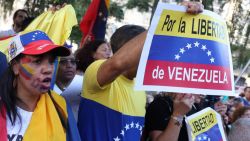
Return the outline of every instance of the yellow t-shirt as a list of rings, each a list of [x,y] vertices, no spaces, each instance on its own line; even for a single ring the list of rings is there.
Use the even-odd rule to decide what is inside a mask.
[[[144,91],[135,91],[134,88],[134,80],[130,80],[125,77],[122,74],[118,77],[111,83],[105,86],[101,87],[100,86],[97,81],[97,72],[99,68],[101,65],[105,60],[100,60],[91,64],[86,71],[84,77],[83,90],[82,97],[94,101],[107,107],[114,110],[126,115],[136,116],[140,116],[144,117],[145,113],[146,97],[146,95]],[[106,74],[101,74],[104,75]]]

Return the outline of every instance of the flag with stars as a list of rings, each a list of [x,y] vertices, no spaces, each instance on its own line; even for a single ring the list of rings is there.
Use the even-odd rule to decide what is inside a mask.
[[[166,91],[186,93],[220,95],[234,95],[232,61],[228,37],[226,25],[218,15],[209,11],[205,11],[201,14],[197,15],[190,15],[185,12],[185,7],[181,6],[176,6],[160,3],[158,6],[150,28],[148,34],[143,50],[136,79],[136,88],[146,90]]]
[[[83,85],[84,89],[82,91],[78,114],[78,128],[82,141],[139,141],[141,136],[144,124],[145,109],[146,103],[146,95],[144,91],[135,91],[132,86],[134,85],[134,81],[128,79],[122,75],[118,77],[111,83],[101,87],[98,82],[92,80],[97,80],[96,76],[98,68],[102,65],[105,60],[98,60],[91,64],[85,72]]]
[[[93,0],[88,8],[88,9],[83,17],[81,22],[80,24],[80,28],[83,34],[82,43],[87,39],[85,38],[98,39],[103,39],[104,41],[105,36],[107,19],[108,17],[108,12],[110,0]]]
[[[215,111],[211,108],[209,107],[192,115],[187,117],[186,120],[187,126],[187,130],[189,138],[190,141],[227,141],[224,130],[222,121],[220,115]]]

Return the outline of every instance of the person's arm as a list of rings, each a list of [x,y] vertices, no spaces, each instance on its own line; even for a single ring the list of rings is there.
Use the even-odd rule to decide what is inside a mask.
[[[178,139],[181,127],[182,126],[179,126],[175,125],[175,120],[173,120],[172,117],[169,121],[169,122],[165,130],[164,131],[156,130],[150,132],[149,135],[152,141],[177,141]]]
[[[110,83],[116,79],[116,77],[117,77],[126,71],[134,67],[136,67],[138,66],[140,57],[144,43],[144,42],[146,38],[147,32],[145,31],[134,38],[132,39],[124,45],[109,59],[102,64],[99,69],[97,75],[97,80],[100,86],[103,86]]]
[[[176,119],[178,116],[179,118],[181,117],[183,118],[191,109],[194,102],[194,96],[193,96],[189,94],[177,94],[175,98],[174,99],[173,114],[172,114],[167,126],[164,131],[154,130],[149,133],[149,136],[152,141],[177,141],[178,139],[181,128],[182,120],[180,124]]]
[[[146,38],[147,32],[145,31],[129,41],[124,45],[115,53],[113,57],[112,57],[102,64],[97,73],[97,80],[100,86],[103,86],[110,83],[115,80],[118,76],[129,70],[135,69],[132,71],[134,72],[129,72],[125,75],[128,76],[132,76],[136,74],[137,69],[139,62],[140,57],[144,43],[144,42]],[[192,14],[196,14],[202,12],[203,10],[203,6],[201,3],[195,2],[184,2],[183,5],[187,7],[187,12]]]

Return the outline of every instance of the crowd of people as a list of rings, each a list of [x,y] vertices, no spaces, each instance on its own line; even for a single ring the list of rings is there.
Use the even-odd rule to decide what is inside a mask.
[[[4,38],[9,36],[13,36],[8,49],[8,55],[10,59],[8,64],[0,62],[1,68],[0,74],[1,78],[0,83],[0,141],[24,140],[57,141],[135,141],[188,141],[187,125],[185,121],[185,117],[198,112],[207,107],[211,107],[221,115],[225,133],[229,141],[250,141],[250,120],[250,87],[246,87],[240,97],[216,96],[207,96],[188,93],[183,93],[161,92],[155,96],[153,101],[147,103],[147,95],[145,91],[138,91],[134,90],[134,83],[141,54],[147,34],[147,30],[141,26],[135,25],[125,25],[117,29],[111,37],[109,43],[104,40],[98,40],[88,41],[84,46],[73,52],[67,44],[63,46],[54,44],[44,31],[36,30],[27,33],[17,34],[25,29],[32,19],[28,18],[28,12],[22,9],[15,12],[13,19],[14,23],[11,30],[0,31],[0,38]],[[183,2],[182,4],[187,7],[187,12],[191,14],[200,14],[203,10],[203,5],[197,2]],[[55,84],[51,89],[51,84],[55,67],[54,62],[58,62]]]

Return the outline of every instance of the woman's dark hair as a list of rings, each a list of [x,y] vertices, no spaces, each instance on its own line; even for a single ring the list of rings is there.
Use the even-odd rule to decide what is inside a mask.
[[[30,17],[26,18],[23,22],[23,23],[21,31],[24,31],[26,27],[28,27],[31,22],[36,18],[34,17]]]
[[[0,80],[0,107],[1,113],[3,117],[5,116],[3,110],[3,108],[5,108],[8,116],[13,126],[15,122],[17,116],[20,120],[20,115],[18,115],[16,105],[17,99],[18,101],[17,92],[17,83],[13,82],[15,81],[15,75],[12,69],[12,65],[10,64],[7,69],[2,76],[2,77]],[[11,62],[15,61],[19,61],[20,59],[23,55],[19,55]]]
[[[86,44],[81,48],[78,49],[75,54],[75,57],[77,61],[77,70],[81,70],[81,71],[85,72],[85,71],[89,65],[95,61],[95,58],[94,60],[93,55],[101,44],[106,43],[106,41],[102,40],[93,40],[95,41],[91,41]]]
[[[249,109],[250,111],[250,107],[248,106],[243,106],[245,107],[241,107],[235,110],[233,114],[232,122],[234,122],[238,119],[242,117],[241,116],[245,114],[245,111],[246,113]]]

